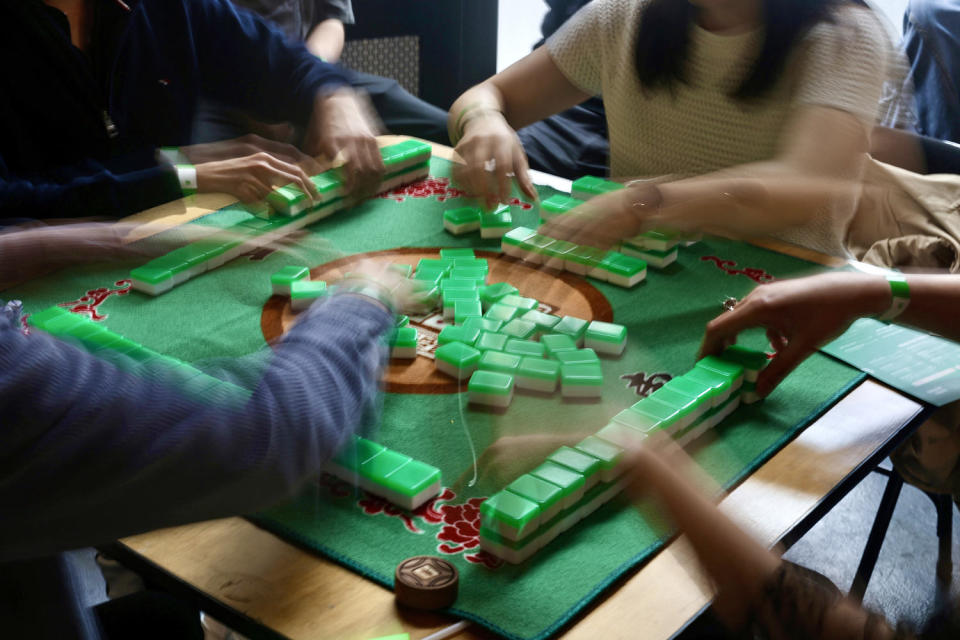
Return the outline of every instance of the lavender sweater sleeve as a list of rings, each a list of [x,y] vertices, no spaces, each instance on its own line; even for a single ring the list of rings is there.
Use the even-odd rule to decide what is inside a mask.
[[[239,406],[225,402],[199,402],[172,385],[126,371],[38,331],[25,337],[12,317],[0,316],[0,561],[47,554],[54,551],[99,543],[142,531],[204,519],[252,512],[294,493],[353,432],[377,392],[377,372],[381,359],[380,337],[392,324],[388,311],[356,296],[335,296],[315,305],[274,351],[252,396]]]

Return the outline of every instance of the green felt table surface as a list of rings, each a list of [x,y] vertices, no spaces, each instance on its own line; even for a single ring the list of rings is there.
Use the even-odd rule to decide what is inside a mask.
[[[742,297],[757,284],[748,274],[761,270],[777,279],[816,273],[825,268],[790,257],[739,243],[709,237],[695,245],[681,248],[676,264],[648,274],[646,281],[630,290],[586,279],[613,309],[612,321],[628,328],[627,348],[620,358],[601,357],[604,389],[599,402],[568,402],[559,395],[517,393],[508,411],[498,415],[468,407],[465,381],[460,393],[386,393],[377,425],[367,436],[393,450],[442,469],[444,488],[440,498],[410,515],[370,496],[355,493],[328,477],[309,485],[298,498],[254,517],[254,521],[283,537],[352,567],[365,576],[390,587],[395,566],[410,555],[444,555],[460,570],[460,595],[452,611],[512,638],[541,638],[553,633],[619,577],[658,550],[670,534],[649,510],[640,511],[616,498],[518,566],[503,564],[478,550],[479,504],[543,462],[555,447],[536,459],[523,459],[526,452],[490,447],[513,436],[542,432],[566,434],[572,447],[670,378],[692,370],[704,327],[728,296]],[[248,355],[266,347],[260,318],[271,294],[270,276],[291,263],[315,266],[351,254],[402,247],[456,247],[498,251],[500,239],[481,240],[478,232],[454,237],[442,229],[443,211],[475,204],[443,184],[451,169],[447,161],[435,158],[430,162],[434,188],[374,200],[324,219],[296,236],[297,259],[279,252],[254,251],[155,298],[128,290],[130,265],[93,265],[60,272],[4,292],[5,299],[22,299],[29,314],[63,302],[76,310],[92,304],[105,327],[158,352],[202,367],[211,360]],[[697,451],[697,460],[721,485],[729,487],[759,466],[862,377],[855,370],[818,354],[808,359],[765,402],[738,408]],[[229,207],[198,222],[220,227],[252,218],[238,207]],[[536,228],[537,209],[511,205],[514,224]],[[743,343],[754,348],[767,347],[761,334],[747,334]],[[540,292],[520,288],[520,296],[537,298]],[[541,187],[541,198],[558,192]],[[479,458],[474,479],[474,450]]]

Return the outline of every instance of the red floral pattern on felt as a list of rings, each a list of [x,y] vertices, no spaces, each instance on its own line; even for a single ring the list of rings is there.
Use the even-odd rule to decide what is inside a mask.
[[[87,314],[94,321],[104,321],[109,315],[99,313],[99,307],[112,295],[126,295],[132,290],[132,280],[124,279],[113,283],[118,289],[112,289],[104,287],[89,290],[82,296],[76,300],[60,303],[56,306],[68,308],[72,313]]]
[[[503,563],[500,559],[479,549],[480,505],[486,498],[471,498],[466,503],[448,504],[457,494],[445,486],[439,495],[412,511],[405,510],[373,494],[362,492],[356,503],[367,516],[383,515],[399,519],[410,533],[421,534],[426,532],[418,526],[417,520],[426,525],[444,524],[436,534],[437,550],[446,555],[461,555],[468,562],[494,568],[500,567]],[[319,482],[336,498],[348,497],[354,491],[352,485],[325,473]],[[473,550],[477,552],[465,553]]]
[[[711,262],[717,267],[729,275],[743,275],[760,284],[771,282],[776,279],[774,276],[758,268],[747,267],[742,269],[734,269],[737,264],[735,261],[723,259],[719,257],[710,255],[701,257],[701,261],[706,261]]]
[[[473,197],[465,191],[450,185],[450,177],[428,177],[423,180],[407,185],[399,187],[378,196],[383,199],[390,199],[401,203],[407,198],[422,199],[436,197],[437,202],[444,202],[448,200],[462,197],[467,198]],[[508,204],[520,207],[525,210],[533,209],[533,205],[517,198],[511,198]]]

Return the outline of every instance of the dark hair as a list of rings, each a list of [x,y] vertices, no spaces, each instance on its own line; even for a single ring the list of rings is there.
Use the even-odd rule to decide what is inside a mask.
[[[650,0],[640,13],[640,21],[635,44],[635,67],[644,90],[672,89],[676,82],[685,82],[685,68],[688,54],[690,25],[697,17],[697,8],[686,0]],[[756,59],[740,85],[731,96],[744,101],[759,97],[772,88],[780,75],[795,44],[818,22],[831,19],[831,11],[837,6],[843,4],[848,0],[762,0],[765,29],[764,40]],[[857,4],[864,4],[857,0],[852,0]]]

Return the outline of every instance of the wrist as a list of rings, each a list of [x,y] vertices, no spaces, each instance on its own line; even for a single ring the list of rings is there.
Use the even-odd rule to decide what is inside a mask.
[[[455,144],[461,140],[466,133],[469,123],[490,117],[500,117],[505,119],[502,111],[497,107],[492,105],[480,103],[476,103],[467,106],[462,109],[458,115],[452,131],[452,140]]]
[[[626,210],[641,223],[659,213],[663,203],[663,195],[657,183],[651,181],[633,180],[626,184],[627,188],[623,190],[623,197],[626,203]]]

